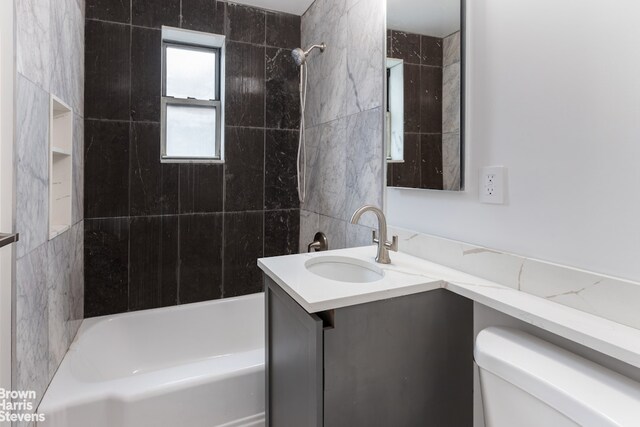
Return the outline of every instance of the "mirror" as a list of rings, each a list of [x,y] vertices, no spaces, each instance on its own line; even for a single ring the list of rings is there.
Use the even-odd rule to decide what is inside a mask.
[[[463,163],[464,131],[463,127],[464,83],[463,67],[464,63],[464,0],[387,0],[387,36],[385,141],[387,161],[387,186],[452,191],[461,191],[464,187],[464,167]]]

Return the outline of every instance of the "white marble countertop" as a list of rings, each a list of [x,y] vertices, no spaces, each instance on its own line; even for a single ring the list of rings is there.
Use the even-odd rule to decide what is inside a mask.
[[[311,258],[338,255],[374,262],[376,246],[258,259],[258,266],[307,311],[312,313],[443,288],[560,336],[588,347],[636,367],[640,368],[640,330],[627,326],[542,298],[403,253],[390,253],[392,263],[388,265],[375,264],[384,270],[384,279],[370,283],[344,283],[323,278],[308,271],[304,263]]]

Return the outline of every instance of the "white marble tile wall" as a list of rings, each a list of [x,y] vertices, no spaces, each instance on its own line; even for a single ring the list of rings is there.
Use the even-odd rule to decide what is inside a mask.
[[[640,298],[640,283],[621,279],[504,252],[390,226],[390,234],[399,235],[399,251],[425,259],[534,295],[635,328],[640,329],[640,313],[637,309],[637,302]]]
[[[83,317],[84,299],[84,282],[83,259],[84,253],[83,190],[84,172],[83,159],[84,131],[83,127],[84,83],[84,0],[14,0],[16,4],[16,67],[17,71],[16,110],[16,228],[22,237],[17,247],[15,333],[13,377],[17,388],[35,390],[40,399],[75,335]],[[73,224],[71,229],[52,240],[48,239],[49,133],[50,95],[58,97],[74,109],[73,162]]]
[[[309,75],[306,120],[308,126],[307,141],[307,201],[302,205],[300,249],[304,251],[316,231],[323,231],[328,235],[332,249],[370,243],[370,229],[376,222],[373,216],[365,215],[360,226],[350,225],[349,220],[355,209],[365,204],[382,205],[383,183],[383,146],[382,142],[383,114],[384,43],[385,37],[383,0],[316,0],[303,16],[301,24],[302,42],[304,46],[322,42],[328,43],[326,52],[314,54],[309,60]]]
[[[460,32],[457,32],[443,39],[443,100],[442,104],[443,112],[442,119],[443,145],[442,149],[443,157],[443,190],[456,191],[460,189],[460,107],[461,83],[460,42]]]

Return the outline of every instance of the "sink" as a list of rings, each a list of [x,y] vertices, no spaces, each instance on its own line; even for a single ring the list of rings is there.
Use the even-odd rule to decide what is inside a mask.
[[[380,280],[384,277],[384,271],[372,263],[354,258],[338,256],[322,256],[308,260],[305,264],[305,268],[312,273],[321,277],[335,281],[353,283],[368,283]]]

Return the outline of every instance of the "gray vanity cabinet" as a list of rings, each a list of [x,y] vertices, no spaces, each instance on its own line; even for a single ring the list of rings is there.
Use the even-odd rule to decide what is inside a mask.
[[[312,427],[316,426],[339,427],[397,427],[428,426],[457,427],[472,426],[473,384],[473,306],[472,301],[444,290],[438,290],[343,308],[310,315],[273,281],[265,276],[266,318],[267,425],[273,427]]]

